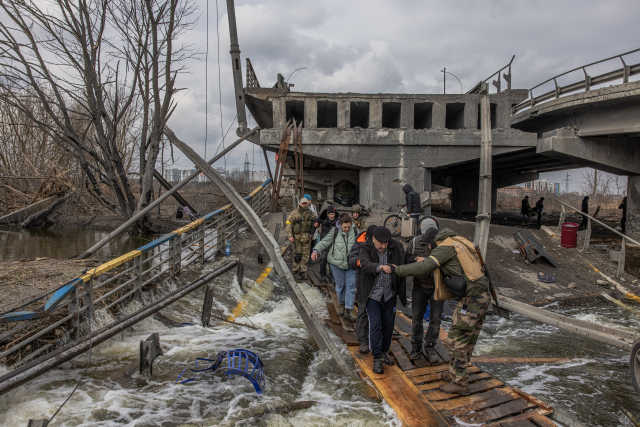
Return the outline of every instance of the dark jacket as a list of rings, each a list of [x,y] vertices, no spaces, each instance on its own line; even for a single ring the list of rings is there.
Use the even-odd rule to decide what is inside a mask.
[[[336,215],[334,219],[335,220],[329,220],[328,218],[324,219],[319,219],[318,222],[322,227],[320,233],[321,240],[325,238],[328,234],[335,226],[338,220],[338,216]]]
[[[589,199],[585,197],[582,202],[582,204],[581,209],[583,213],[589,213]]]
[[[422,275],[434,271],[440,264],[440,269],[443,274],[448,274],[458,276],[464,276],[467,284],[467,290],[466,297],[472,297],[482,294],[488,290],[488,282],[485,276],[482,277],[474,282],[468,279],[457,256],[455,248],[448,246],[438,246],[431,251],[430,257],[421,262],[408,265],[400,266],[396,267],[396,275],[400,277]],[[458,235],[455,232],[447,228],[442,228],[436,236],[435,242]],[[437,263],[432,257],[437,258]]]
[[[406,194],[406,199],[407,213],[412,214],[418,214],[422,213],[422,209],[420,201],[420,196],[417,192],[413,190],[412,186],[406,183],[402,188],[404,193]]]
[[[543,213],[542,212],[544,208],[544,204],[542,200],[540,200],[536,203],[535,208],[536,212],[541,213]]]
[[[439,231],[436,227],[431,227],[425,231],[425,233],[414,238],[411,242],[409,249],[414,257],[421,257],[425,258],[429,256],[432,250],[436,247],[435,238]],[[433,273],[431,272],[424,275],[413,276],[413,284],[421,286],[428,289],[433,289],[435,286],[435,281]]]
[[[521,213],[522,215],[526,215],[530,214],[531,206],[530,208],[529,200],[527,199],[523,199],[522,202],[521,209]]]
[[[372,239],[368,239],[360,251],[360,261],[361,265],[360,278],[356,291],[356,301],[360,304],[365,304],[369,297],[375,285],[378,276],[377,269],[379,265],[379,256]],[[415,262],[415,258],[406,251],[401,243],[393,239],[391,239],[387,247],[387,265],[395,264],[396,266],[403,265],[409,262]],[[391,279],[397,295],[405,307],[407,303],[406,292],[406,280],[392,273]]]
[[[627,211],[627,198],[625,197],[620,205],[618,209],[622,209],[622,212],[623,218],[626,217]]]
[[[356,241],[352,247],[349,256],[349,267],[355,270],[356,274],[356,289],[359,285],[360,281],[360,272],[361,268],[358,264],[358,260],[360,259],[360,249],[365,247],[367,239],[366,238],[366,230],[357,236]]]

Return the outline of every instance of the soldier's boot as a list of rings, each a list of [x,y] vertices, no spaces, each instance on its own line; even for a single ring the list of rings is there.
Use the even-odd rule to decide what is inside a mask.
[[[359,352],[362,354],[368,354],[369,352],[369,345],[367,344],[360,344],[359,348]]]
[[[449,371],[445,371],[447,372],[442,373],[440,377],[441,381],[447,382],[451,382],[452,380],[452,376],[450,372]]]
[[[422,342],[418,343],[416,343],[412,342],[412,348],[410,354],[410,360],[415,360],[419,358],[422,351]]]
[[[344,314],[345,319],[352,320],[350,321],[355,322],[357,318],[356,315],[353,314],[353,310],[351,309],[346,309],[345,312],[345,316]]]
[[[389,356],[388,354],[384,354],[381,359],[384,364],[391,366],[393,366],[395,363]]]
[[[340,316],[344,316],[345,312],[345,306],[344,304],[340,304],[338,310],[337,309],[337,314]]]
[[[458,394],[464,396],[469,395],[470,391],[468,383],[468,380],[465,380],[459,384],[452,381],[442,385],[438,388],[441,392],[451,394]]]
[[[373,372],[377,374],[383,374],[384,372],[383,364],[383,360],[381,359],[374,359],[373,362]]]
[[[433,343],[425,345],[424,349],[424,353],[427,359],[430,363],[438,363],[440,360],[440,358],[434,349],[435,343]]]
[[[306,272],[302,271],[299,274],[302,280],[308,280],[309,278],[309,277]]]

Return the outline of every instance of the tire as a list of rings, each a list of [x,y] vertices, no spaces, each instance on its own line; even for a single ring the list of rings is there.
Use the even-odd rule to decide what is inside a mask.
[[[398,215],[394,214],[387,217],[383,222],[383,226],[387,228],[391,231],[391,236],[396,237],[400,236],[401,232],[401,228],[402,224]]]
[[[640,395],[640,360],[638,359],[640,356],[640,339],[635,341],[635,342],[630,353],[630,357],[629,361],[631,381],[637,394]]]

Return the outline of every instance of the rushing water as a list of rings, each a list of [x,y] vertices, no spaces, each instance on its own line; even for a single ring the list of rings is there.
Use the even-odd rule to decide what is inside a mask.
[[[50,426],[96,425],[101,426],[133,425],[138,426],[326,426],[393,426],[401,424],[388,405],[369,398],[364,382],[343,376],[327,353],[317,351],[308,332],[282,287],[267,279],[258,285],[246,277],[241,288],[232,272],[215,279],[215,312],[228,316],[242,301],[245,305],[237,321],[252,324],[261,329],[255,330],[213,320],[213,327],[189,326],[172,329],[150,317],[122,334],[94,348],[89,369],[78,389]],[[566,357],[574,360],[553,364],[483,364],[482,368],[508,384],[528,392],[590,427],[621,425],[617,415],[619,406],[640,414],[640,400],[630,382],[627,352],[625,352],[513,314],[510,320],[490,316],[475,351],[475,355],[526,357]],[[85,354],[0,398],[0,426],[25,426],[30,418],[50,417],[69,394],[84,370],[88,359]],[[44,256],[69,257],[84,250],[105,235],[99,232],[70,229],[25,231],[0,230],[1,259]],[[267,383],[263,396],[258,396],[245,378],[206,373],[197,381],[185,385],[175,384],[178,375],[198,357],[214,358],[219,351],[244,347],[258,354],[264,363]],[[640,328],[640,316],[604,300],[549,304],[546,309],[582,319],[635,331]],[[118,372],[138,358],[139,341],[158,331],[164,354],[155,361],[153,377],[137,375],[116,379]],[[204,293],[202,288],[164,310],[162,314],[176,321],[198,324]],[[103,256],[118,255],[141,245],[154,237],[132,238],[124,237],[103,251]],[[266,409],[307,400],[319,402],[310,408],[281,415],[253,416]],[[326,317],[324,299],[318,290],[301,284],[303,291],[319,315]],[[112,322],[111,315],[98,311],[93,322],[93,330]],[[175,289],[185,278],[165,283],[165,292]],[[213,270],[220,261],[207,264],[202,273]],[[135,301],[126,308],[129,313],[139,308]],[[330,334],[340,346],[338,338]]]

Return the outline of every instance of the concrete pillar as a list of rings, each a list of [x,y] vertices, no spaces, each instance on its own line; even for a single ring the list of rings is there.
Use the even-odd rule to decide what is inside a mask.
[[[628,175],[627,202],[627,214],[626,231],[628,235],[636,240],[640,238],[640,175]]]
[[[452,213],[477,213],[478,205],[479,183],[479,171],[471,171],[464,173],[460,173],[453,176],[451,184],[452,188],[452,192],[451,207]],[[492,215],[497,211],[497,183],[492,183],[491,194],[491,207]]]
[[[425,169],[424,182],[424,191],[428,193],[428,199],[429,201],[427,206],[425,207],[424,212],[425,215],[431,215],[431,203],[432,181],[432,176],[431,169]]]
[[[360,203],[364,206],[369,206],[373,209],[390,210],[396,213],[398,204],[406,204],[406,198],[402,188],[405,184],[410,184],[414,190],[420,193],[424,192],[427,185],[430,187],[431,181],[431,171],[421,167],[417,167],[405,168],[400,167],[396,168],[366,168],[360,170],[359,182]]]

